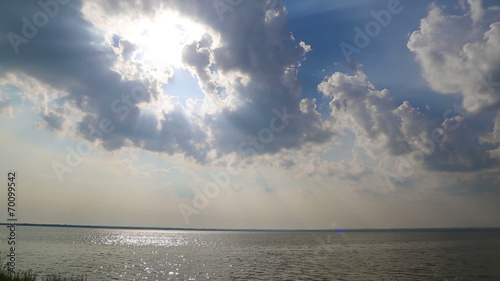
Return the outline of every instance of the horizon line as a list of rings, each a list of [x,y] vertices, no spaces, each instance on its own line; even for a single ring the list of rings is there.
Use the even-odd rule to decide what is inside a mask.
[[[274,229],[248,228],[209,228],[195,227],[191,228],[175,227],[157,227],[135,226],[120,226],[98,225],[65,224],[32,223],[15,223],[16,226],[52,227],[83,228],[110,229],[147,230],[168,230],[191,231],[226,231],[269,232],[386,232],[397,231],[401,232],[408,231],[500,231],[500,227],[430,227],[408,228],[360,228],[342,229],[338,228],[334,229]],[[1,222],[0,225],[9,225],[12,223],[6,222]]]

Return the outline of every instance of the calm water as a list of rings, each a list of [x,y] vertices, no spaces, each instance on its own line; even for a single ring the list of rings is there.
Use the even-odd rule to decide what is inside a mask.
[[[307,280],[500,280],[500,232],[368,232],[326,233],[282,232],[278,233],[260,232],[208,232],[164,231],[22,227],[18,227],[17,266],[22,269],[33,269],[42,273],[58,272],[65,276],[83,275],[92,280]],[[5,225],[1,231],[0,249],[3,257],[7,249]]]

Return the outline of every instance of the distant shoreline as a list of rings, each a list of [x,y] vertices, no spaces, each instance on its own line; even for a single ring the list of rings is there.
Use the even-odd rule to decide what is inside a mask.
[[[500,231],[500,227],[474,227],[428,228],[392,228],[370,229],[236,229],[214,228],[187,228],[165,227],[148,227],[126,226],[109,226],[87,225],[57,224],[47,224],[25,223],[16,223],[16,226],[48,227],[75,228],[111,229],[136,230],[163,230],[186,231],[210,231],[255,232],[440,232],[463,231]],[[0,225],[9,225],[9,223],[0,223]]]

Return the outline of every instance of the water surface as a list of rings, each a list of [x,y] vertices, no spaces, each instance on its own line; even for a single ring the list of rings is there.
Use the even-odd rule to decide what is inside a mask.
[[[500,280],[500,231],[414,232],[246,232],[131,230],[107,229],[35,227],[17,226],[17,267],[45,273],[57,272],[65,276],[85,275],[91,280],[307,280]],[[3,254],[7,252],[7,242],[2,238],[0,248]],[[4,226],[0,233],[4,238],[8,235]]]

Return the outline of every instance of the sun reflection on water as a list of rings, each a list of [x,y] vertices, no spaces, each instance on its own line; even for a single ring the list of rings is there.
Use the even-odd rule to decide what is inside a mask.
[[[132,230],[105,229],[88,233],[86,238],[86,242],[95,245],[129,246],[143,246],[166,247],[171,247],[188,246],[190,243],[200,247],[200,241],[196,240],[188,240],[183,232],[164,231],[148,230]]]

